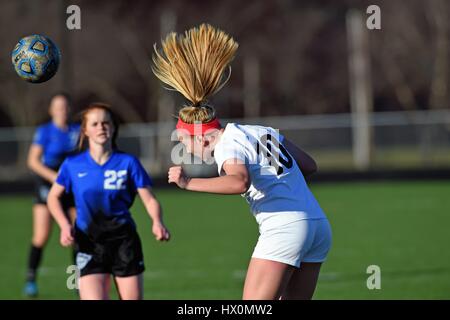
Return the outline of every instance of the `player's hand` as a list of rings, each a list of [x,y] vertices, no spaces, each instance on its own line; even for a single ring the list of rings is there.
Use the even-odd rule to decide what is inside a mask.
[[[67,247],[72,245],[74,243],[73,232],[72,228],[69,224],[68,226],[61,229],[60,238],[60,242],[63,247]]]
[[[157,241],[169,241],[170,237],[170,234],[168,230],[164,225],[163,223],[153,223],[152,231]]]
[[[171,183],[176,183],[180,188],[185,189],[189,181],[189,180],[184,173],[182,167],[180,166],[174,166],[169,169],[168,176],[168,182]]]

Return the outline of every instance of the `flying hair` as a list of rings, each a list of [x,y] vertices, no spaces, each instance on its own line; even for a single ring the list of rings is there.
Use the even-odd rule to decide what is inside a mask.
[[[231,74],[230,64],[234,57],[238,47],[238,43],[226,33],[208,24],[204,24],[186,31],[183,36],[173,32],[167,35],[166,39],[162,41],[162,49],[158,50],[155,43],[154,48],[153,63],[152,70],[156,77],[170,88],[179,92],[192,103],[179,111],[181,119],[184,113],[188,116],[184,120],[190,123],[197,121],[207,122],[208,118],[215,117],[214,109],[208,105],[208,99],[220,90],[227,82]]]

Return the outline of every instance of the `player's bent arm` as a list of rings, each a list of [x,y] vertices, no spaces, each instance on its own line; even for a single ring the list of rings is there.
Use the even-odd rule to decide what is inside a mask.
[[[317,165],[313,158],[308,154],[293,143],[287,139],[285,138],[283,141],[283,145],[285,146],[287,150],[294,158],[297,163],[297,164],[305,177],[310,175],[316,172],[317,170]]]
[[[30,170],[34,171],[38,175],[51,183],[55,181],[57,176],[57,172],[45,166],[41,161],[41,159],[43,152],[42,146],[33,143],[30,147],[28,155],[27,164]]]
[[[150,186],[145,188],[138,188],[137,190],[140,197],[146,209],[152,220],[153,224],[153,232],[157,240],[169,240],[170,234],[163,222],[163,217],[161,205],[152,192]]]
[[[172,172],[172,178],[169,170],[169,182],[176,182],[181,188],[185,188],[186,190],[204,192],[223,194],[240,194],[244,193],[248,190],[250,183],[249,175],[246,167],[244,163],[237,159],[229,159],[224,162],[223,169],[226,175],[212,178],[185,178],[183,173],[181,167],[175,167],[171,168]],[[178,175],[181,175],[181,181],[184,177],[186,183],[179,183],[176,181]]]
[[[66,227],[71,227],[70,223],[64,212],[60,199],[65,191],[65,188],[57,183],[54,183],[51,188],[48,195],[47,202],[48,208],[51,214],[60,227],[62,229]]]
[[[57,183],[54,183],[51,188],[48,195],[47,201],[47,205],[50,212],[53,217],[58,224],[61,230],[60,242],[64,246],[70,246],[74,240],[72,234],[72,227],[70,222],[64,213],[61,203],[60,199],[64,192],[65,188]]]

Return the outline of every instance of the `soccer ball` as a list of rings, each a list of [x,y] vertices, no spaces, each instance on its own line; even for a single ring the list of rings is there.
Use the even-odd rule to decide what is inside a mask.
[[[51,39],[42,35],[31,35],[23,38],[17,43],[12,52],[12,63],[17,74],[26,81],[34,83],[39,83],[47,81],[54,76],[58,68],[60,60],[60,49],[55,45]]]

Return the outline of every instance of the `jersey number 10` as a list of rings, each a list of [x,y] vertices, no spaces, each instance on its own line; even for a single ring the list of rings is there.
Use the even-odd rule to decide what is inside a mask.
[[[289,169],[293,166],[293,159],[283,145],[275,138],[270,134],[268,134],[261,136],[260,141],[257,145],[257,149],[256,149],[258,156],[261,151],[262,146],[262,155],[268,159],[270,166],[274,167],[277,171],[277,175],[282,174],[284,170],[283,166]],[[272,145],[277,149],[279,150],[272,150]],[[280,158],[280,152],[282,155]]]
[[[124,190],[126,187],[125,183],[127,178],[127,170],[121,170],[117,171],[113,170],[106,170],[104,174],[105,179],[104,182],[104,189],[109,190]]]

